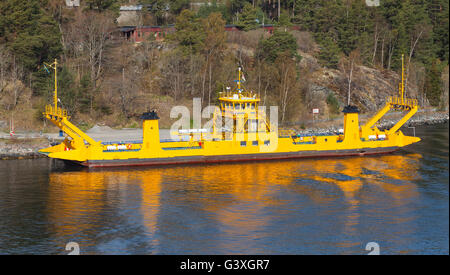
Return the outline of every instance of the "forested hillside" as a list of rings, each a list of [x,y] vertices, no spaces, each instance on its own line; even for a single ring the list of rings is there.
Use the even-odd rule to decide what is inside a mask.
[[[155,107],[168,126],[170,106],[185,104],[191,107],[193,97],[202,97],[204,106],[216,103],[218,93],[230,86],[235,78],[237,66],[242,66],[246,79],[245,88],[260,92],[264,105],[278,105],[280,124],[300,123],[311,118],[311,108],[321,108],[321,119],[334,118],[346,104],[358,105],[364,112],[372,112],[382,104],[385,96],[397,93],[402,53],[405,57],[408,96],[418,99],[421,106],[448,109],[449,5],[446,0],[380,0],[380,7],[367,6],[365,0],[228,0],[224,1],[154,0],[81,0],[81,6],[68,8],[65,0],[1,0],[0,8],[0,121],[9,121],[13,116],[17,126],[26,129],[42,129],[44,124],[41,114],[46,103],[50,101],[53,89],[52,76],[42,64],[57,59],[61,62],[58,76],[61,102],[76,122],[87,127],[100,121],[111,126],[132,127],[139,125],[138,114]],[[140,43],[124,38],[117,23],[121,5],[134,5],[141,4],[145,7],[138,13],[136,26],[175,26],[174,30],[161,39],[150,36]],[[273,34],[262,28],[261,24],[274,26]],[[238,31],[226,31],[225,25],[235,25]]]

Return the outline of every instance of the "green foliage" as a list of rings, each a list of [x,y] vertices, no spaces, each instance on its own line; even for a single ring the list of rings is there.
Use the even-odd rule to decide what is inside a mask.
[[[319,61],[321,65],[326,67],[336,69],[338,68],[339,60],[340,50],[336,43],[329,37],[324,37],[320,42],[320,51],[318,57]]]
[[[78,91],[78,97],[77,95],[79,106],[79,111],[83,113],[85,113],[89,112],[91,104],[92,82],[89,74],[84,74],[80,80]]]
[[[448,62],[448,1],[440,0],[386,0],[380,1],[381,6],[376,8],[368,7],[364,1],[338,1],[316,0],[296,0],[293,22],[300,25],[302,29],[312,32],[323,48],[332,50],[334,52],[342,52],[347,55],[357,48],[360,50],[363,63],[370,65],[381,58],[381,45],[384,41],[383,65],[391,64],[391,69],[396,70],[400,68],[400,58],[402,54],[408,55],[413,50],[414,61],[429,67],[437,56],[442,61]],[[329,39],[333,40],[339,49],[332,49]],[[388,48],[393,50],[392,55],[385,54]],[[377,37],[377,44],[374,37]]]
[[[318,15],[319,17],[321,6],[321,0],[296,0],[295,11],[294,23],[299,24],[303,29],[312,31],[313,32],[317,32],[318,27],[316,23]]]
[[[437,57],[441,60],[447,61],[448,63],[449,57],[449,2],[446,0],[436,0],[432,1],[427,1],[428,5],[427,10],[433,26],[433,44],[435,45]]]
[[[427,70],[426,75],[424,90],[425,93],[427,98],[432,106],[439,106],[440,100],[442,93],[442,82],[440,77],[441,73],[441,71],[439,67],[439,61],[434,61],[432,64],[431,68]]]
[[[57,56],[62,52],[61,35],[58,25],[52,17],[46,14],[44,10],[40,7],[40,0],[34,0],[24,1],[22,0],[8,0],[0,2],[0,32],[2,37],[0,41],[6,44],[22,65],[29,71],[35,71],[42,62],[50,60]]]
[[[289,57],[297,56],[297,42],[295,38],[291,33],[282,31],[275,30],[272,36],[266,39],[260,40],[259,45],[258,54],[264,59],[270,62],[274,62],[281,53],[288,53]]]
[[[197,16],[202,18],[206,18],[212,13],[221,13],[222,17],[226,20],[227,23],[232,23],[231,14],[229,10],[226,6],[222,4],[218,4],[216,0],[215,0],[210,4],[212,5],[202,5],[199,9],[197,13]]]
[[[246,3],[239,17],[239,20],[236,25],[240,28],[246,31],[256,29],[260,26],[259,21],[257,18],[257,11],[250,3]]]
[[[279,20],[277,24],[278,26],[287,27],[292,26],[291,19],[289,13],[285,11],[283,11],[280,16]]]
[[[167,12],[168,14],[170,7],[170,1],[166,0],[145,0],[140,3],[145,4],[149,4],[151,8],[150,13],[155,16],[157,20],[157,25],[161,25],[165,24],[165,16]]]
[[[169,1],[170,12],[176,15],[180,14],[182,10],[187,9],[189,8],[190,4],[190,0],[171,0],[173,1]]]
[[[103,11],[108,10],[115,11],[119,12],[118,11],[120,7],[120,4],[118,0],[86,0],[84,1],[88,8],[94,10]]]
[[[36,96],[45,96],[46,98],[50,98],[50,92],[53,91],[53,88],[51,79],[53,79],[50,74],[41,67],[39,70],[32,73],[32,85],[33,95]]]
[[[71,71],[64,65],[58,74],[58,97],[61,101],[61,103],[66,110],[68,110],[70,115],[72,116],[76,113],[77,109],[77,94],[75,80],[73,75]]]
[[[190,10],[183,10],[180,15],[176,19],[176,32],[175,32],[169,36],[169,40],[176,42],[181,48],[183,53],[187,55],[192,54],[198,53],[201,49],[203,45],[205,34],[203,31],[203,27],[201,23],[201,19],[195,16],[194,12]]]
[[[238,12],[241,12],[245,5],[251,2],[251,0],[229,0],[227,4],[229,8],[231,13],[234,14]]]
[[[353,1],[350,6],[347,10],[342,7],[335,7],[340,11],[343,16],[337,19],[339,23],[338,23],[336,27],[338,40],[338,44],[342,52],[348,55],[359,46],[359,48],[364,47],[360,44],[369,41],[370,45],[366,46],[365,48],[372,47],[371,39],[366,39],[369,34],[368,30],[373,30],[374,26],[373,25],[374,20],[370,20],[370,16],[369,11],[364,1]],[[360,39],[365,36],[364,40]]]
[[[331,113],[334,114],[339,114],[340,112],[340,106],[338,101],[334,95],[333,93],[329,93],[329,94],[327,97],[326,102],[329,108]]]

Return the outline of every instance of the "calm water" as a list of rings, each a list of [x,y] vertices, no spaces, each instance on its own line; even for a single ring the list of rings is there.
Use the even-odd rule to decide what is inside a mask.
[[[329,159],[317,159],[239,164],[103,170],[65,169],[59,164],[46,159],[34,160],[0,161],[0,254],[67,254],[65,244],[72,241],[79,242],[81,254],[366,254],[365,245],[373,241],[379,243],[381,254],[449,254],[449,140],[448,125],[416,128],[417,135],[423,138],[422,142],[393,155]]]

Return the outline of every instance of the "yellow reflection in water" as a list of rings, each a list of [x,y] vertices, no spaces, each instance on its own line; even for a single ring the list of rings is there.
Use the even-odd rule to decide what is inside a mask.
[[[85,217],[95,216],[104,206],[105,202],[103,198],[107,188],[108,174],[101,174],[72,172],[70,173],[52,173],[50,176],[49,196],[47,205],[48,209],[48,215],[52,225],[57,233],[61,235],[71,235],[81,231],[89,229],[95,222],[78,222]]]
[[[107,207],[119,208],[126,202],[115,197],[114,193],[126,195],[127,189],[127,185],[137,185],[140,189],[140,197],[131,198],[140,202],[140,213],[142,217],[142,223],[146,229],[146,233],[154,237],[157,227],[157,221],[160,205],[159,201],[161,189],[161,171],[153,169],[145,171],[134,170],[109,170],[111,171],[101,170],[91,171],[85,170],[73,172],[57,173],[51,173],[49,182],[50,187],[48,208],[50,223],[54,225],[57,235],[62,236],[73,235],[77,233],[89,231],[102,226],[101,220],[95,220],[105,216]],[[157,239],[152,238],[151,244],[157,247]]]
[[[140,197],[131,199],[140,199],[140,210],[143,224],[149,235],[156,236],[162,200],[162,190],[167,191],[165,196],[173,196],[173,192],[185,189],[197,191],[182,193],[186,200],[191,201],[215,219],[220,226],[222,233],[238,238],[259,238],[272,234],[263,229],[276,217],[267,214],[267,209],[293,202],[279,195],[280,191],[305,196],[316,204],[327,204],[341,198],[347,203],[344,233],[352,234],[359,221],[360,215],[358,209],[361,203],[368,203],[376,197],[361,195],[362,189],[366,184],[376,188],[371,189],[389,195],[393,204],[402,205],[404,199],[409,199],[418,196],[417,186],[411,181],[418,178],[418,160],[422,157],[418,154],[390,155],[374,157],[323,159],[310,159],[294,161],[266,162],[199,166],[179,166],[159,168],[133,169],[84,170],[72,172],[56,172],[50,174],[49,198],[48,211],[55,231],[62,235],[69,235],[83,230],[95,228],[99,222],[90,218],[101,215],[106,206],[121,208],[121,200],[111,201],[108,196],[111,190],[121,191],[131,184],[140,187]],[[290,210],[278,207],[280,216]],[[157,238],[150,238],[155,248],[159,244]],[[226,249],[238,248],[221,244]],[[340,194],[333,191],[333,186],[338,188]],[[342,246],[355,245],[343,243]]]

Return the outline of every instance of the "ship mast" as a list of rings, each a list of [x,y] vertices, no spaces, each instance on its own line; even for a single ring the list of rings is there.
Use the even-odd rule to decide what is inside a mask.
[[[52,64],[48,64],[44,62],[45,65],[51,68],[55,71],[54,78],[54,88],[55,86],[54,95],[54,107],[56,111],[57,109],[57,104],[58,100],[57,93],[57,67],[58,63],[56,58],[55,60]]]
[[[238,82],[238,91],[240,94],[241,90],[241,67],[239,67],[239,71]]]
[[[404,90],[405,86],[404,88],[405,81],[404,76],[405,78],[404,71],[404,54],[402,54],[402,78],[400,95],[401,99],[401,103],[404,104]]]

